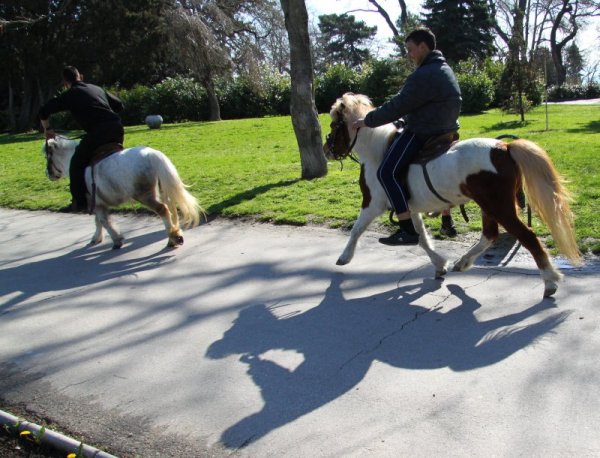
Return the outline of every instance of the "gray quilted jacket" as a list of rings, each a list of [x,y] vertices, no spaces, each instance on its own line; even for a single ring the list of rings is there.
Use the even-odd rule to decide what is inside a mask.
[[[459,126],[458,119],[462,101],[460,89],[455,75],[440,51],[434,49],[423,62],[408,78],[398,94],[378,108],[367,114],[364,121],[368,127],[377,127],[394,121],[403,117],[406,123],[406,128],[417,134],[426,135],[437,135],[458,130]]]

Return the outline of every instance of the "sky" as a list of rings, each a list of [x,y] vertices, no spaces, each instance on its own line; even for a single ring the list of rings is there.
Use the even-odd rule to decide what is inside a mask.
[[[340,14],[354,10],[362,10],[349,13],[370,26],[376,25],[378,29],[376,37],[376,45],[379,50],[375,53],[380,58],[390,53],[392,47],[386,43],[392,35],[391,31],[382,16],[376,12],[365,12],[365,10],[376,10],[367,0],[305,0],[310,21],[318,25],[318,16],[324,14]],[[582,53],[589,53],[589,60],[596,62],[600,61],[600,48],[597,44],[600,31],[600,18],[596,18],[595,22],[582,31],[577,40],[578,45]],[[379,0],[379,4],[387,11],[394,22],[400,16],[400,8],[397,0]],[[422,0],[406,0],[409,12],[417,13],[421,12]]]

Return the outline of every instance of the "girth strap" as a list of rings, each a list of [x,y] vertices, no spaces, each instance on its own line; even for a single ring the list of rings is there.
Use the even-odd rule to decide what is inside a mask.
[[[440,195],[434,188],[427,170],[426,163],[421,164],[425,181],[430,191],[440,200],[446,203],[451,204],[451,202]]]
[[[91,176],[92,182],[91,186],[92,190],[91,201],[90,205],[89,214],[93,214],[95,210],[97,188],[95,176],[95,165],[115,153],[123,150],[123,146],[119,143],[114,142],[102,145],[95,150],[92,160],[90,164],[91,170]]]

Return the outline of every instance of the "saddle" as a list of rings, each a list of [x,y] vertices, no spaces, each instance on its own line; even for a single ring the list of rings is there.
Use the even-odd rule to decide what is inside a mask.
[[[421,166],[426,184],[431,192],[440,200],[450,206],[451,202],[439,194],[434,187],[426,167],[427,163],[435,159],[444,154],[458,142],[459,138],[458,132],[451,132],[430,138],[419,152],[415,155],[410,164],[417,164]],[[408,189],[408,166],[400,178],[403,188]],[[469,221],[462,205],[461,206],[461,212],[466,221]]]
[[[104,159],[115,153],[123,150],[123,146],[119,143],[114,142],[110,142],[102,145],[97,148],[94,152],[91,159],[90,164],[92,167]]]
[[[452,146],[458,142],[459,138],[458,132],[450,132],[429,139],[422,148],[415,156],[411,162],[422,165],[440,156],[448,151]]]

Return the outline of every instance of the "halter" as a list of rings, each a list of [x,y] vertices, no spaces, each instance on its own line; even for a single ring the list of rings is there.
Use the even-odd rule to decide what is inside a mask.
[[[351,153],[356,143],[358,137],[359,127],[356,131],[356,133],[353,139],[345,150],[342,154],[338,154],[335,150],[335,146],[338,133],[340,130],[340,128],[346,129],[346,124],[341,113],[338,113],[341,118],[339,120],[331,124],[331,132],[326,135],[326,145],[331,155],[335,160],[342,161],[348,157],[350,157],[354,162],[359,163],[358,159]]]
[[[57,170],[56,166],[52,157],[52,155],[49,151],[48,137],[45,140],[45,147],[46,169],[46,173],[48,177],[52,176],[50,175],[52,171],[51,169],[53,168]]]
[[[61,173],[69,173],[57,168],[53,156],[49,151],[48,144],[48,140],[46,137],[45,142],[45,150],[46,166],[46,170],[47,176],[50,176],[51,166],[57,171]],[[72,138],[60,135],[55,135],[53,139],[56,143],[60,139],[72,140]],[[81,137],[74,137],[76,138],[82,138]]]

